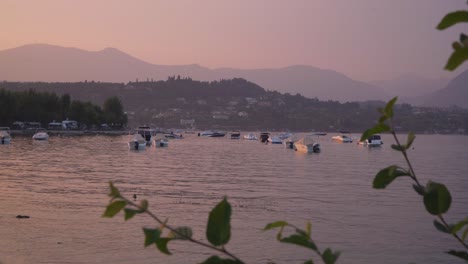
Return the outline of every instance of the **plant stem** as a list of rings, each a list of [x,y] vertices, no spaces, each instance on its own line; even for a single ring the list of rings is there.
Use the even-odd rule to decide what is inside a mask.
[[[404,150],[403,148],[402,153],[403,155],[409,168],[411,176],[410,176],[415,182],[418,186],[418,187],[422,187],[417,178],[411,163],[409,159],[405,148]],[[393,120],[391,118],[390,120],[391,134],[392,134],[398,146],[402,146],[394,130],[393,124]]]
[[[147,214],[156,221],[171,231],[179,236],[184,238],[184,239],[207,248],[220,252],[226,255],[239,262],[240,263],[245,263],[231,253],[227,251],[224,247],[222,248],[218,248],[209,244],[199,241],[185,235],[185,234],[181,233],[174,228],[168,225],[159,219],[157,216],[147,209],[143,208],[137,204],[134,203],[126,198],[122,196],[119,197],[128,203],[129,205],[137,208],[144,211]]]
[[[417,178],[407,154],[406,149],[402,149],[402,153],[410,170],[411,177],[419,187],[422,187]],[[398,139],[394,130],[393,125],[392,119],[390,119],[391,134],[392,134],[398,146],[402,146],[400,143],[399,139]],[[441,221],[447,230],[450,230],[450,227],[441,214],[438,214],[438,217]],[[455,233],[451,233],[464,247],[468,249],[468,245]]]
[[[468,245],[455,233],[452,233],[453,236],[467,249],[468,249]],[[438,214],[438,217],[447,229],[448,230],[450,230],[450,228],[448,224],[445,220],[441,214]]]

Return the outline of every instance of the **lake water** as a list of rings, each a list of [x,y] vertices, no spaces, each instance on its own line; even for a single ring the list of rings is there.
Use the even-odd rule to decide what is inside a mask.
[[[329,247],[342,252],[338,263],[464,263],[456,258],[442,253],[450,249],[462,249],[453,238],[434,229],[432,222],[434,218],[425,211],[421,197],[414,192],[408,178],[399,179],[384,190],[376,190],[371,187],[373,178],[378,170],[392,164],[404,165],[402,156],[390,148],[392,141],[389,135],[383,135],[384,145],[380,148],[368,148],[352,144],[331,142],[332,133],[320,138],[322,152],[318,154],[301,154],[278,145],[264,145],[257,141],[233,140],[227,138],[206,138],[187,134],[184,140],[172,140],[168,148],[151,148],[138,152],[127,150],[127,136],[50,137],[49,142],[34,142],[29,138],[14,137],[10,145],[0,146],[0,263],[199,263],[213,252],[199,246],[178,241],[168,244],[173,256],[166,256],[153,247],[143,248],[144,237],[141,228],[157,226],[148,216],[139,215],[125,223],[121,214],[112,219],[100,218],[108,202],[108,181],[112,180],[125,196],[138,195],[138,200],[147,199],[151,210],[162,218],[169,218],[169,224],[191,226],[194,230],[194,237],[206,241],[204,234],[209,210],[226,195],[233,207],[232,224],[232,236],[227,248],[247,263],[303,263],[309,256],[320,263],[312,251],[277,242],[275,231],[261,232],[262,228],[270,222],[282,219],[303,227],[308,220],[312,221],[312,235],[321,250]],[[451,223],[467,216],[468,192],[468,137],[449,135],[418,135],[410,156],[421,182],[426,183],[429,179],[447,184],[454,201],[446,218]],[[31,219],[15,219],[17,214],[30,215]]]

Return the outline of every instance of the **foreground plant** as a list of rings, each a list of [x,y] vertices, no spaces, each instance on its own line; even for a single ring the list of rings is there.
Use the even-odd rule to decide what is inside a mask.
[[[225,248],[230,239],[231,235],[231,207],[226,197],[214,207],[209,214],[206,232],[206,237],[210,244],[194,239],[192,229],[186,226],[175,227],[168,224],[168,220],[163,221],[148,209],[148,204],[147,200],[142,200],[139,205],[135,203],[123,196],[117,188],[110,182],[110,190],[109,197],[111,197],[109,204],[102,216],[112,218],[123,210],[125,221],[129,220],[138,214],[146,214],[155,220],[160,225],[155,228],[143,228],[143,232],[145,237],[144,246],[147,247],[154,244],[159,251],[168,255],[172,255],[167,246],[171,240],[182,240],[196,244],[210,249],[228,258],[222,258],[216,255],[214,255],[205,260],[202,264],[240,264],[245,263]],[[311,238],[311,225],[308,223],[305,231],[283,221],[278,221],[267,225],[263,230],[268,230],[276,228],[281,228],[276,238],[283,243],[288,243],[308,248],[312,250],[319,255],[326,264],[334,264],[340,254],[328,248],[321,254],[316,245]],[[285,238],[281,237],[284,227],[289,227],[295,229],[295,234]],[[313,260],[308,260],[303,264],[312,264]]]
[[[447,62],[445,68],[446,70],[453,71],[465,61],[468,60],[468,36],[462,33],[461,33],[459,38],[459,42],[453,42],[452,46],[454,50]],[[468,22],[468,10],[459,10],[446,15],[437,26],[437,29],[443,30],[452,26],[459,23],[464,23]]]
[[[450,192],[444,184],[431,181],[427,182],[426,185],[422,185],[417,178],[412,165],[408,157],[408,152],[416,137],[414,133],[410,132],[407,137],[406,145],[401,143],[396,134],[394,127],[393,114],[394,114],[393,107],[397,100],[397,96],[386,104],[385,108],[379,109],[379,111],[382,115],[374,127],[365,131],[361,137],[361,142],[369,137],[378,133],[389,132],[392,134],[396,144],[391,145],[391,148],[402,154],[408,167],[404,168],[396,165],[392,165],[383,169],[378,172],[373,181],[373,188],[380,189],[384,189],[394,180],[399,177],[408,177],[413,180],[413,188],[419,195],[423,197],[423,202],[427,212],[436,217],[433,223],[436,229],[442,232],[452,236],[464,247],[464,251],[450,250],[445,253],[455,256],[468,261],[468,247],[466,240],[468,233],[468,217],[454,224],[450,224],[445,220],[444,215],[450,208],[452,198]]]

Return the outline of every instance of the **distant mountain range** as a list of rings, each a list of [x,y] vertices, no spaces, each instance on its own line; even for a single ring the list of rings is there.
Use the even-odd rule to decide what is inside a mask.
[[[468,107],[468,103],[462,102],[463,95],[468,91],[468,87],[460,80],[466,80],[467,71],[447,84],[449,80],[443,79],[433,80],[411,75],[401,77],[394,80],[376,81],[368,83],[351,79],[343,74],[330,70],[326,70],[304,65],[298,65],[276,69],[233,69],[227,68],[211,69],[194,64],[190,65],[157,65],[146,62],[113,48],[107,48],[100,51],[87,51],[75,48],[69,48],[43,44],[32,44],[11,49],[0,51],[0,80],[15,81],[73,82],[82,81],[125,82],[139,80],[166,80],[168,76],[175,76],[190,77],[194,79],[207,81],[234,78],[239,77],[255,83],[266,89],[286,93],[294,94],[299,93],[310,98],[317,98],[321,100],[354,101],[379,100],[387,100],[395,95],[406,97],[405,101],[412,103],[444,106],[454,104],[464,107]]]

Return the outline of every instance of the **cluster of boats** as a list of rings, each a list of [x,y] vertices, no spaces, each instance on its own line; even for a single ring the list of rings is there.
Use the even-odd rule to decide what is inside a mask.
[[[312,133],[301,138],[296,138],[292,133],[283,133],[272,136],[267,132],[262,132],[259,137],[254,133],[249,133],[244,135],[242,139],[249,140],[259,141],[266,144],[284,144],[287,148],[306,153],[317,153],[321,151],[321,147],[318,141],[318,137],[327,134],[323,132]],[[158,131],[147,126],[141,126],[136,129],[135,133],[129,137],[128,145],[131,150],[142,150],[149,146],[162,147],[169,147],[169,139],[183,139],[183,135],[170,132],[164,132]],[[374,135],[363,141],[358,141],[359,145],[371,147],[381,146],[383,143],[380,135]],[[0,127],[0,145],[10,144],[11,140],[10,129],[7,127]],[[39,129],[32,135],[33,140],[40,140],[44,141],[49,139],[49,135],[45,129]],[[199,132],[197,136],[206,137],[223,137],[227,134],[222,131],[210,131]],[[342,134],[341,135],[333,136],[332,140],[343,143],[352,143],[354,139],[348,135]],[[240,139],[242,134],[238,131],[234,131],[230,133],[230,139]]]
[[[3,145],[10,144],[11,140],[11,136],[10,129],[9,127],[0,127],[0,145]],[[46,130],[44,129],[37,129],[33,136],[32,137],[33,140],[39,140],[44,141],[49,139],[49,136]]]

